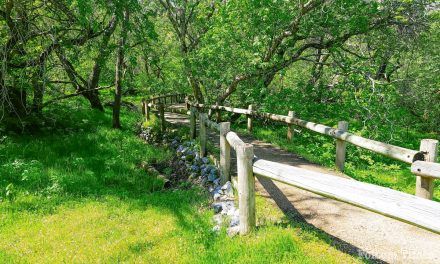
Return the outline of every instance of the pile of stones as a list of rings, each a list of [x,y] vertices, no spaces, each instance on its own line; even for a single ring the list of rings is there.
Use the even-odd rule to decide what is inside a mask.
[[[215,225],[213,229],[215,231],[220,231],[221,227],[229,223],[227,230],[228,235],[233,236],[239,232],[239,212],[234,203],[234,195],[231,182],[229,181],[222,185],[218,168],[206,157],[201,157],[199,154],[198,147],[195,141],[187,141],[182,143],[176,138],[171,142],[170,146],[175,149],[177,158],[178,167],[182,170],[189,174],[188,179],[193,182],[201,185],[208,189],[214,201],[212,205],[215,214],[213,218]]]

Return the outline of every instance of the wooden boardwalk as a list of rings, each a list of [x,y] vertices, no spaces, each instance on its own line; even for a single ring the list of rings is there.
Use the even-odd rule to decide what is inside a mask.
[[[327,234],[332,238],[331,244],[343,251],[353,255],[367,254],[378,262],[393,263],[440,263],[440,236],[425,230],[359,208],[351,205],[333,200],[281,183],[258,177],[257,186],[258,195],[263,196],[275,204],[293,221],[302,221],[311,228]],[[260,158],[306,169],[344,177],[349,177],[341,173],[336,172],[312,163],[294,154],[283,150],[272,145],[255,139],[249,136],[240,135],[241,140],[253,144],[255,154]],[[176,124],[185,125],[189,123],[187,116],[173,113],[165,113],[167,121]],[[209,142],[218,146],[219,142],[218,134],[211,131],[209,135]],[[178,109],[184,105],[176,105]]]

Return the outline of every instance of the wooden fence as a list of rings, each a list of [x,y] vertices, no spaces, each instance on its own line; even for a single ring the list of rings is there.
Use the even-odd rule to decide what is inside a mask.
[[[260,112],[253,109],[251,105],[246,109],[215,105],[206,105],[188,102],[192,106],[201,111],[209,110],[218,111],[224,111],[247,116],[247,128],[250,133],[252,130],[252,118],[258,118],[283,123],[288,126],[287,137],[290,141],[293,137],[293,130],[292,125],[296,125],[307,129],[336,139],[336,146],[335,165],[340,171],[344,171],[346,152],[346,145],[349,143],[396,160],[411,164],[416,161],[422,161],[435,162],[438,154],[438,140],[429,139],[425,139],[421,141],[420,149],[417,151],[373,140],[356,135],[348,131],[348,122],[344,121],[339,121],[337,129],[324,125],[303,120],[296,117],[293,111],[289,111],[287,116],[269,113]],[[416,196],[432,199],[433,195],[434,182],[432,177],[416,174]]]
[[[222,183],[230,180],[231,149],[235,150],[237,158],[237,184],[240,219],[240,234],[248,234],[256,226],[255,205],[255,176],[265,177],[277,181],[368,210],[440,234],[440,204],[426,199],[427,194],[432,193],[432,187],[426,185],[426,181],[431,182],[436,178],[440,178],[440,164],[434,163],[437,152],[438,141],[432,140],[423,140],[421,146],[421,151],[414,151],[356,136],[346,131],[347,124],[340,124],[338,130],[326,126],[305,121],[295,118],[293,114],[285,116],[257,112],[251,109],[242,109],[220,106],[210,106],[209,109],[229,111],[235,113],[248,115],[248,129],[252,127],[252,117],[261,117],[273,120],[302,126],[317,132],[331,136],[339,140],[338,144],[337,156],[345,155],[345,147],[342,143],[348,142],[384,155],[407,162],[412,158],[412,171],[416,176],[425,181],[416,183],[422,186],[427,193],[418,193],[418,197],[386,188],[353,180],[260,159],[254,156],[253,146],[242,141],[237,134],[231,131],[229,122],[218,123],[211,121],[203,110],[205,106],[186,101],[190,111],[180,109],[179,112],[189,114],[190,124],[190,137],[194,139],[196,135],[196,119],[199,118],[199,125],[200,155],[206,156],[206,128],[215,129],[219,133],[220,141],[220,169]]]

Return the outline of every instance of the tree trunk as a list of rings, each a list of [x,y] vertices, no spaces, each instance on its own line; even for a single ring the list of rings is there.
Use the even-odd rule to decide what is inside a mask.
[[[122,96],[122,81],[124,62],[125,44],[128,30],[129,12],[127,7],[124,11],[124,17],[121,30],[118,49],[115,73],[115,89],[113,109],[113,128],[121,128],[120,119],[121,98]]]
[[[107,59],[110,52],[108,45],[110,41],[110,38],[116,28],[117,20],[115,16],[110,20],[110,27],[106,29],[101,42],[100,48],[100,52],[96,58],[93,69],[88,81],[86,90],[90,90],[90,92],[84,93],[84,96],[90,101],[92,108],[97,109],[101,111],[105,111],[104,110],[103,106],[99,97],[99,91],[95,89],[98,87],[99,80],[102,67]]]
[[[40,113],[42,108],[43,103],[44,89],[44,75],[45,67],[44,62],[38,66],[32,80],[33,90],[33,100],[32,104],[31,111],[35,113]]]
[[[10,116],[23,117],[27,115],[27,102],[26,91],[22,89],[13,87],[7,87],[6,90],[8,94],[6,104],[10,106],[7,108]]]

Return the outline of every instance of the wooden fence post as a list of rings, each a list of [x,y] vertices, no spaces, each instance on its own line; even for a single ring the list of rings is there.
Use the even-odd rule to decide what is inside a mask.
[[[292,140],[294,131],[293,130],[293,126],[292,124],[288,124],[287,137],[287,138],[290,142]],[[293,111],[289,111],[288,113],[288,117],[294,118],[295,117],[295,113]]]
[[[230,122],[224,122],[220,123],[220,164],[221,180],[222,184],[223,184],[230,180],[230,164],[231,160],[230,153],[231,152],[230,148],[231,148],[229,143],[226,138],[226,134],[231,131],[230,130]]]
[[[345,165],[346,149],[346,142],[342,140],[337,139],[336,142],[336,166],[342,173],[344,170]],[[344,132],[348,130],[348,122],[344,121],[340,121],[338,124],[338,129],[344,131]]]
[[[249,114],[247,120],[247,130],[250,132],[252,132],[252,114]],[[253,105],[251,104],[248,106],[248,110],[252,111],[253,109]]]
[[[188,97],[185,97],[184,103],[185,101],[186,110],[190,110],[190,106],[189,99]]]
[[[216,109],[215,114],[216,112],[216,122],[219,123],[220,123],[221,119],[221,114],[220,109]],[[220,104],[217,100],[216,106],[219,107]]]
[[[144,110],[145,114],[145,121],[151,120],[150,119],[150,105],[149,107],[150,101],[145,101],[144,108],[145,106]]]
[[[146,114],[145,109],[146,111],[146,101],[147,100],[143,99],[142,100],[141,106],[142,116],[145,116]]]
[[[204,113],[200,113],[199,115],[200,133],[199,131],[200,147],[200,155],[201,157],[205,157],[206,155],[206,140],[207,142],[205,118],[207,118],[206,114]]]
[[[237,162],[238,185],[239,207],[239,230],[241,235],[247,234],[254,228],[256,224],[255,207],[255,181],[253,173],[253,146],[250,144],[236,146]]]
[[[149,104],[151,102],[147,101],[146,100],[145,109],[145,113],[146,121],[150,120],[150,112],[151,112]]]
[[[164,109],[164,104],[160,103],[158,106],[159,114],[161,122],[161,131],[164,132],[165,132],[166,128],[165,120]]]
[[[434,179],[429,177],[416,176],[416,196],[428,199],[432,199],[433,195]],[[438,149],[439,141],[432,139],[422,139],[420,146],[420,151],[425,152],[425,161],[431,162],[435,162],[438,154]]]
[[[195,108],[191,106],[190,109],[190,139],[195,139],[196,137],[196,117]]]

